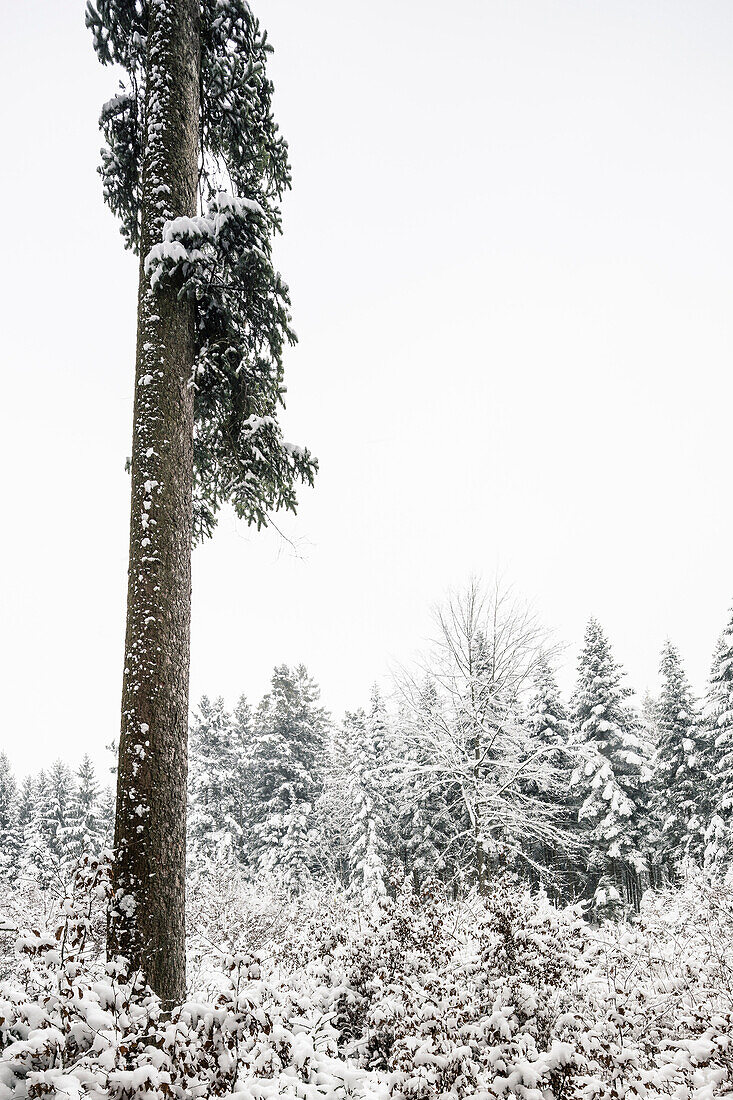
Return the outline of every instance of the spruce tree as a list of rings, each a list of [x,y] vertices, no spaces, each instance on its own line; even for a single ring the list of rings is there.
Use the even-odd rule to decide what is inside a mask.
[[[468,873],[469,878],[475,869],[468,871],[468,863],[473,861],[475,853],[468,854],[466,836],[472,825],[467,818],[460,797],[456,797],[450,778],[442,770],[438,775],[433,772],[435,745],[431,731],[444,723],[443,703],[433,680],[429,676],[421,686],[415,709],[411,712],[403,710],[398,719],[397,747],[401,763],[395,788],[398,794],[399,818],[398,824],[402,862],[405,874],[410,876],[417,892],[428,879],[453,880]]]
[[[77,772],[68,815],[67,844],[68,859],[72,864],[77,862],[86,854],[97,857],[104,847],[104,838],[105,826],[101,816],[100,791],[92,761],[89,756],[85,755]]]
[[[621,895],[636,905],[640,896],[640,877],[647,868],[643,829],[649,773],[636,718],[629,703],[630,689],[623,684],[623,671],[613,658],[609,642],[598,622],[592,618],[588,624],[579,663],[579,675],[571,710],[574,746],[578,754],[578,762],[572,777],[572,792],[579,802],[578,819],[589,848],[588,867],[589,887],[601,900]]]
[[[41,769],[34,778],[26,781],[22,793],[23,842],[20,860],[20,868],[22,876],[35,881],[43,888],[47,888],[57,872],[50,843],[55,842],[55,826],[52,813],[52,790],[46,770]]]
[[[353,755],[351,740],[353,730],[346,721],[328,727],[325,751],[324,786],[316,802],[315,828],[323,853],[324,875],[348,888],[349,881],[349,857],[353,819],[349,798],[350,766]]]
[[[660,701],[648,689],[642,697],[640,715],[641,721],[650,750],[650,756],[653,757],[658,747],[660,734],[659,724],[660,712]]]
[[[566,708],[562,700],[556,678],[547,658],[543,655],[538,659],[534,674],[534,690],[529,700],[524,718],[524,725],[528,732],[531,744],[536,751],[549,750],[549,755],[558,750],[566,750],[570,739],[571,729]]]
[[[374,735],[381,731],[381,724],[374,725],[364,710],[351,714],[347,714],[344,723],[349,729],[350,758],[348,791],[351,820],[348,860],[350,893],[364,905],[369,905],[386,895],[387,862],[387,848],[385,836],[384,801],[379,770],[379,748]]]
[[[579,808],[571,792],[572,761],[571,746],[571,725],[554,672],[546,656],[542,653],[533,672],[534,687],[522,719],[522,725],[527,735],[527,755],[538,754],[546,761],[546,770],[536,769],[537,779],[531,784],[531,793],[547,804],[548,809],[556,823],[576,834],[577,813]],[[552,871],[557,891],[562,895],[574,892],[578,886],[577,873],[566,849],[543,842],[531,853],[533,862]],[[558,789],[557,776],[562,778],[562,787]]]
[[[319,689],[302,665],[293,670],[284,664],[274,669],[270,691],[261,702],[254,719],[252,755],[250,761],[253,796],[253,858],[260,871],[275,874],[294,892],[300,890],[318,871],[322,859],[316,827],[315,808],[324,786],[327,715],[318,704]]]
[[[8,756],[4,753],[0,753],[0,879],[8,879],[17,872],[20,846],[17,798],[17,785]]]
[[[657,861],[670,875],[686,859],[691,858],[700,864],[703,855],[704,841],[704,822],[699,801],[704,782],[703,762],[704,746],[696,704],[676,647],[668,640],[662,650],[660,669],[662,680],[661,694],[654,708],[654,718],[657,734],[657,744],[653,767],[652,816],[658,839]]]
[[[191,729],[190,807],[188,829],[190,854],[193,866],[200,869],[214,862],[235,866],[242,861],[244,832],[241,814],[242,806],[241,792],[245,776],[246,763],[242,732],[225,708],[221,697],[213,702],[204,696]]]
[[[733,864],[733,609],[726,627],[718,640],[713,659],[708,690],[706,695],[704,713],[708,743],[705,762],[707,775],[705,787],[710,793],[710,816],[706,831],[704,860],[706,867],[716,874],[724,876]]]
[[[22,782],[18,797],[16,823],[20,855],[26,851],[29,841],[33,812],[35,792],[35,783],[33,777],[28,774]]]
[[[404,763],[401,759],[394,728],[388,715],[387,708],[376,683],[372,688],[369,708],[367,712],[367,725],[375,759],[374,790],[378,815],[381,821],[385,860],[388,867],[399,855],[398,811],[395,802]]]
[[[99,806],[99,816],[102,827],[101,839],[102,849],[108,851],[112,849],[114,837],[116,802],[116,796],[114,790],[110,787],[104,787],[100,793]]]
[[[315,465],[307,451],[284,443],[277,417],[284,396],[282,358],[284,346],[293,340],[287,290],[271,262],[272,237],[280,228],[279,202],[290,181],[286,147],[271,114],[272,86],[265,73],[269,46],[245,0],[89,0],[86,17],[100,63],[123,69],[121,92],[103,106],[100,123],[107,144],[101,166],[105,201],[120,220],[125,243],[140,255],[131,481],[131,507],[127,615],[115,833],[114,897],[109,924],[108,952],[127,957],[165,1001],[182,999],[185,988],[185,859],[191,538],[212,532],[220,506],[230,501],[239,515],[260,527],[277,507],[295,509],[295,482],[313,480]]]
[[[403,787],[401,793],[401,835],[403,844],[402,859],[405,874],[411,876],[415,891],[419,891],[428,879],[445,877],[447,870],[444,854],[446,845],[442,829],[441,790],[428,792],[426,788],[415,788],[407,776],[423,767],[423,756],[414,744],[410,744],[404,757],[409,771],[403,776]]]
[[[72,857],[69,847],[69,830],[71,819],[73,792],[73,775],[64,760],[56,759],[47,772],[41,773],[35,799],[34,815],[40,836],[40,842],[36,857],[38,864],[39,878],[45,884],[52,882],[60,888],[64,888],[71,864]]]
[[[68,847],[69,829],[71,818],[74,785],[71,771],[65,762],[59,759],[52,764],[48,774],[48,798],[45,804],[44,821],[43,826],[50,852],[53,858],[55,868],[59,871],[68,868],[70,855]]]

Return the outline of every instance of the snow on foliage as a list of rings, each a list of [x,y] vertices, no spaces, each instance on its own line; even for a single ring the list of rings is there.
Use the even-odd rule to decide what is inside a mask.
[[[733,610],[726,627],[721,635],[714,654],[709,687],[705,702],[705,714],[710,738],[706,757],[707,773],[713,778],[712,813],[705,836],[705,864],[719,873],[725,873],[730,867],[733,860]]]
[[[678,864],[688,859],[702,862],[707,800],[703,795],[705,784],[706,733],[683,669],[678,651],[670,641],[664,647],[661,660],[662,688],[655,715],[658,738],[653,764],[653,802],[654,824],[659,829],[658,858],[662,864]]]
[[[634,708],[602,629],[591,621],[569,718],[543,648],[528,647],[527,619],[505,625],[494,605],[488,619],[475,602],[454,601],[439,649],[387,707],[376,692],[368,706],[335,725],[320,706],[318,687],[303,667],[278,666],[259,706],[203,701],[191,731],[187,964],[190,986],[184,1005],[163,1007],[120,960],[104,962],[108,869],[102,850],[113,812],[86,759],[75,775],[60,761],[19,785],[0,755],[0,1099],[89,1096],[99,1100],[188,1100],[197,1096],[438,1100],[443,1097],[521,1100],[715,1100],[733,1094],[733,884],[727,852],[730,801],[728,736],[733,631],[718,645],[705,709],[698,715],[676,650],[664,647],[662,694],[646,708],[648,732]],[[704,866],[700,824],[713,811]]]
[[[380,769],[380,734],[383,728],[383,710],[380,697],[374,696],[369,714],[362,711],[345,716],[345,742],[348,754],[348,791],[351,820],[349,835],[348,871],[349,889],[367,905],[384,896],[388,852],[386,840],[386,797]]]
[[[644,827],[648,784],[650,773],[637,718],[628,702],[632,690],[623,685],[623,671],[613,658],[609,642],[598,622],[591,618],[587,627],[579,664],[579,679],[572,703],[573,741],[579,760],[572,778],[572,786],[579,803],[578,820],[584,828],[590,849],[588,868],[591,884],[598,891],[597,902],[603,908],[619,900],[621,893],[633,893],[634,878],[646,870]]]
[[[296,508],[295,484],[313,482],[318,463],[306,448],[284,441],[277,414],[285,403],[283,348],[296,340],[290,321],[288,288],[272,265],[272,239],[281,229],[280,200],[291,182],[287,146],[271,114],[272,85],[266,67],[271,48],[245,0],[200,0],[200,125],[199,214],[182,218],[166,208],[167,184],[162,180],[153,191],[161,213],[162,234],[142,259],[153,290],[171,284],[196,307],[196,355],[191,384],[194,388],[194,533],[199,538],[212,534],[220,507],[229,502],[244,521],[264,527],[272,511]],[[137,252],[141,243],[141,191],[147,154],[152,165],[153,153],[146,149],[146,127],[159,125],[152,118],[166,74],[147,72],[146,44],[152,8],[148,0],[89,0],[86,19],[100,63],[119,67],[125,75],[118,94],[104,104],[99,122],[106,142],[100,166],[106,203],[119,218],[126,245]]]
[[[191,875],[208,878],[220,867],[256,882],[265,876],[288,894],[302,892],[311,883],[336,882],[364,907],[382,895],[395,868],[419,890],[431,878],[458,895],[508,869],[563,903],[594,899],[597,917],[639,907],[645,889],[675,882],[704,861],[718,878],[728,873],[730,776],[725,748],[726,679],[713,680],[704,713],[698,715],[676,650],[664,647],[662,695],[637,713],[599,624],[591,623],[569,718],[544,648],[526,653],[526,631],[512,645],[501,612],[479,615],[476,589],[470,603],[455,601],[442,641],[413,672],[403,672],[388,706],[376,692],[368,705],[335,724],[319,705],[319,688],[303,667],[276,667],[266,698],[253,707],[242,697],[234,712],[204,697],[190,729],[188,859]],[[22,875],[42,886],[61,889],[68,865],[83,852],[99,853],[114,818],[109,792],[101,793],[88,760],[75,777],[58,761],[18,787],[8,763],[0,757],[0,876]],[[733,665],[717,662],[723,674]]]
[[[303,665],[293,669],[283,665],[274,669],[270,690],[261,702],[254,718],[259,734],[252,746],[248,768],[251,787],[253,863],[259,874],[277,873],[291,891],[301,889],[318,872],[319,842],[316,807],[324,785],[327,716],[318,704],[319,690]]]
[[[61,760],[54,761],[49,769],[41,769],[35,777],[27,776],[19,790],[6,756],[0,753],[0,879],[11,880],[19,876],[45,889],[64,890],[64,884],[76,862],[85,854],[99,855],[110,839],[114,810],[111,790],[100,789],[90,757],[85,756],[75,775]]]
[[[310,889],[294,901],[263,889],[235,888],[222,908],[224,881],[193,898],[189,921],[207,931],[189,944],[199,963],[188,971],[203,983],[169,1011],[119,963],[104,963],[101,953],[108,882],[106,863],[87,859],[79,866],[66,895],[34,928],[17,933],[14,963],[0,985],[0,1099],[58,1096],[119,1100],[223,1096],[252,1100],[281,1096],[311,1100],[349,1096],[375,1100],[442,1097],[535,1100],[581,1100],[662,1097],[708,1100],[729,1094],[733,1085],[733,895],[698,874],[681,888],[648,894],[635,921],[590,926],[576,906],[562,909],[503,875],[495,879],[483,898],[474,892],[455,902],[429,882],[418,895],[407,880],[390,882],[390,894],[364,911],[336,891]]]

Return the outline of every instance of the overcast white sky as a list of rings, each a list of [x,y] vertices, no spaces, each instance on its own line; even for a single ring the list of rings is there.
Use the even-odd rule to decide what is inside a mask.
[[[305,661],[322,685],[324,701],[337,713],[366,702],[370,683],[420,647],[429,631],[429,607],[451,585],[501,568],[569,645],[562,680],[569,687],[586,618],[598,615],[638,691],[655,686],[658,651],[667,634],[677,640],[699,690],[733,592],[731,479],[733,244],[733,5],[727,0],[373,0],[259,0],[256,11],[271,33],[277,116],[291,146],[294,180],[277,259],[291,288],[300,346],[288,355],[288,436],[309,444],[322,460],[316,490],[304,492],[299,517],[282,522],[299,555],[272,535],[254,535],[226,517],[213,541],[194,554],[192,694],[261,695],[274,663]],[[0,84],[3,119],[2,432],[3,495],[0,743],[21,772],[89,751],[101,765],[118,725],[127,540],[128,483],[123,466],[130,439],[136,269],[100,196],[97,118],[102,101],[115,93],[115,75],[97,65],[83,21],[83,2],[37,0],[9,6],[4,16]]]

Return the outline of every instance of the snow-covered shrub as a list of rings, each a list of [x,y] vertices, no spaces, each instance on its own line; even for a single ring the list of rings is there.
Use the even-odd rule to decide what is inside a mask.
[[[694,871],[682,889],[646,894],[639,918],[630,924],[607,924],[589,938],[589,975],[586,983],[584,1021],[578,1037],[593,1081],[602,1078],[606,1087],[596,1095],[626,1096],[630,1090],[644,1096],[649,1089],[702,1100],[730,1090],[733,1077],[733,895]]]
[[[16,945],[21,956],[15,977],[0,987],[0,1098],[86,1095],[121,1100],[143,1095],[150,1100],[164,1100],[171,1097],[222,1096],[236,1090],[245,1100],[269,1094],[307,1095],[323,1086],[320,1095],[343,1094],[345,1085],[310,1019],[297,1010],[297,998],[272,975],[265,981],[260,961],[255,955],[231,954],[222,959],[220,990],[211,1001],[192,1000],[167,1012],[136,974],[127,974],[120,963],[104,964],[93,935],[96,919],[103,914],[108,892],[107,865],[86,860],[75,879],[75,892],[60,905],[60,923],[52,934],[34,931],[21,934]]]
[[[558,910],[545,898],[508,881],[497,881],[486,897],[453,904],[431,889],[418,898],[406,884],[394,900],[387,899],[363,912],[351,910],[320,928],[321,955],[308,958],[298,982],[334,1025],[340,1057],[376,1074],[387,1094],[394,1097],[520,1097],[524,1100],[665,1095],[706,1100],[729,1091],[733,1080],[729,967],[733,941],[730,900],[706,898],[704,916],[691,912],[700,883],[683,893],[648,898],[642,917],[632,923],[589,926],[577,908]]]
[[[340,1057],[377,1074],[387,1095],[395,1097],[487,1096],[524,1089],[542,1079],[549,1089],[557,1069],[571,1052],[553,1039],[553,1028],[559,1016],[570,1008],[583,942],[582,923],[576,911],[559,912],[544,898],[534,898],[511,883],[500,882],[487,898],[472,897],[468,903],[449,903],[434,883],[418,897],[406,881],[394,899],[385,898],[362,912],[347,909],[332,925],[320,924],[320,957],[316,950],[306,960],[302,982],[309,985],[312,1002],[334,1024]]]
[[[106,863],[88,859],[78,868],[67,896],[56,902],[57,923],[46,920],[18,936],[12,976],[0,981],[0,1100],[61,1095],[102,1100],[163,1100],[234,1095],[242,1100],[344,1098],[411,1100],[636,1100],[668,1096],[678,1100],[713,1100],[733,1092],[733,893],[694,874],[681,889],[646,895],[639,918],[590,926],[577,908],[560,909],[514,880],[496,879],[486,895],[450,900],[436,882],[416,895],[409,881],[393,884],[395,895],[358,907],[342,889],[309,889],[294,900],[276,888],[202,874],[193,885],[189,901],[189,975],[203,992],[168,1010],[119,964],[105,964],[103,951],[108,883]]]

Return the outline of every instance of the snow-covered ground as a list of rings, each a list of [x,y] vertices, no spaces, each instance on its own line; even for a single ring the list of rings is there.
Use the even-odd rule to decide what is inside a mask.
[[[190,1097],[235,1094],[245,1097],[519,1097],[526,1099],[671,1096],[686,1100],[729,1095],[733,1078],[733,892],[693,874],[681,889],[645,894],[640,916],[629,922],[589,925],[578,909],[556,909],[545,897],[509,880],[495,880],[486,896],[448,900],[436,883],[417,897],[408,883],[393,883],[391,896],[362,909],[335,887],[309,890],[291,901],[273,885],[253,884],[220,867],[199,878],[189,897],[189,1001],[167,1016],[132,976],[102,962],[106,867],[93,863],[70,884],[65,900],[26,883],[4,888],[0,909],[5,924],[27,931],[0,934],[4,945],[0,999],[0,1096]]]

